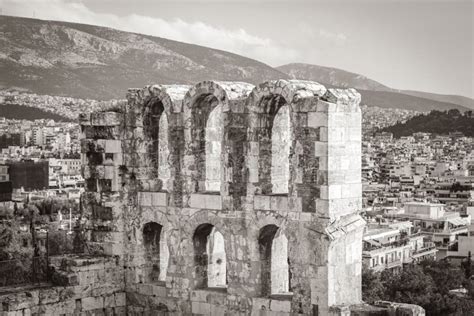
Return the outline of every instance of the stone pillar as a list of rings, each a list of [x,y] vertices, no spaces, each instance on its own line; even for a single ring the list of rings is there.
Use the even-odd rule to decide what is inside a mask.
[[[330,306],[356,304],[361,302],[361,289],[362,235],[365,222],[358,214],[361,208],[362,193],[361,188],[361,114],[359,106],[360,94],[353,90],[329,89],[317,104],[317,111],[308,113],[308,126],[319,129],[319,140],[315,142],[315,154],[319,162],[318,179],[320,195],[316,202],[316,215],[324,224],[327,243],[326,254],[326,266],[315,266],[315,275],[311,282],[311,303],[318,308],[319,314],[328,314]]]
[[[86,185],[86,191],[81,198],[84,226],[87,238],[87,250],[91,253],[110,255],[119,255],[123,253],[124,245],[122,207],[122,197],[120,193],[122,188],[121,168],[123,164],[122,135],[123,112],[120,108],[115,111],[97,112],[87,115],[81,115],[80,120],[82,135],[81,145],[82,149],[83,174]]]

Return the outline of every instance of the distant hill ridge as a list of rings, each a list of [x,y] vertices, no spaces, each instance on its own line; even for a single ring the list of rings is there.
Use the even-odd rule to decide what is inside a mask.
[[[471,109],[474,109],[474,100],[466,97],[454,95],[444,95],[417,91],[393,89],[366,77],[358,74],[335,68],[321,66],[301,63],[293,63],[275,67],[293,78],[317,81],[330,86],[339,87],[353,87],[359,90],[362,95],[362,103],[372,106],[407,109],[425,112],[433,110],[441,110],[458,109],[463,111]]]
[[[450,110],[448,111],[433,111],[426,115],[423,114],[415,116],[403,123],[398,123],[381,130],[384,131],[393,133],[395,137],[408,136],[418,132],[427,132],[440,135],[446,135],[455,132],[461,132],[465,136],[474,137],[474,116],[472,111],[468,111],[463,114],[456,110]]]
[[[131,87],[142,87],[147,84],[154,83],[170,84],[175,83],[194,83],[204,80],[234,80],[245,81],[256,84],[270,79],[289,78],[286,74],[258,61],[231,53],[218,50],[156,37],[120,31],[114,29],[89,25],[4,16],[0,16],[0,32],[4,35],[0,39],[0,87],[6,88],[13,87],[25,88],[35,93],[97,99],[120,99],[124,97],[127,89]]]
[[[62,96],[99,100],[124,99],[127,88],[140,87],[152,83],[170,84],[177,83],[193,84],[203,80],[221,80],[244,81],[256,84],[267,80],[297,78],[317,81],[332,87],[354,87],[361,91],[363,103],[373,106],[408,109],[420,111],[455,109],[464,110],[472,99],[456,96],[446,96],[406,90],[401,93],[363,76],[338,69],[304,64],[289,64],[275,69],[261,62],[235,54],[219,50],[157,37],[121,31],[109,28],[90,25],[5,16],[0,17],[0,90],[13,88],[43,95]]]

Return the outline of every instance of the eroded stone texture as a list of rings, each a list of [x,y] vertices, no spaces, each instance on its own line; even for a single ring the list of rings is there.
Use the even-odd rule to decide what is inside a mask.
[[[315,307],[323,315],[333,305],[360,303],[360,281],[361,249],[356,243],[361,237],[364,221],[356,214],[360,206],[360,177],[354,176],[360,169],[360,138],[349,136],[360,131],[360,114],[356,92],[332,91],[317,83],[306,81],[280,80],[262,84],[257,87],[242,83],[208,81],[199,83],[186,92],[180,88],[153,86],[140,90],[130,90],[121,137],[123,158],[121,189],[116,191],[123,203],[113,211],[124,220],[111,229],[123,240],[108,239],[111,247],[102,246],[105,254],[123,256],[127,266],[127,292],[137,293],[133,300],[135,305],[148,309],[150,300],[140,288],[147,285],[170,311],[178,313],[210,314],[213,309],[247,314],[261,309],[248,298],[267,299],[268,310],[283,313],[311,314]],[[155,246],[167,240],[169,255],[161,260],[161,247],[152,255],[146,242],[147,226],[154,222],[162,229],[153,238]],[[168,117],[168,142],[164,141],[163,120],[163,114]],[[155,159],[165,152],[169,152],[169,160]],[[170,178],[162,177],[162,167],[169,171]],[[352,165],[343,165],[342,159],[351,160]],[[150,272],[150,267],[155,267],[158,278]],[[162,273],[167,263],[166,278]],[[173,97],[166,94],[176,90]],[[160,275],[165,282],[159,284]]]
[[[82,196],[83,224],[91,253],[115,259],[120,263],[119,292],[125,294],[128,315],[350,315],[349,305],[361,304],[361,244],[364,222],[358,214],[361,204],[360,150],[361,134],[360,95],[354,90],[329,90],[314,81],[279,80],[263,83],[256,87],[246,83],[204,81],[192,87],[156,85],[129,90],[126,104],[117,112],[96,113],[81,117],[83,162],[88,191]],[[94,295],[80,306],[103,306],[99,295]]]

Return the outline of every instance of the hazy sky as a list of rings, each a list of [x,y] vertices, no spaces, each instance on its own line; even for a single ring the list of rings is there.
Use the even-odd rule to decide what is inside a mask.
[[[294,62],[303,62],[339,68],[359,73],[394,88],[417,90],[474,97],[474,63],[473,59],[474,43],[473,33],[474,1],[447,0],[443,1],[419,0],[414,1],[364,0],[327,1],[309,0],[248,0],[244,1],[218,0],[167,0],[0,0],[2,14],[96,24],[198,44],[229,51],[257,59],[273,66]]]

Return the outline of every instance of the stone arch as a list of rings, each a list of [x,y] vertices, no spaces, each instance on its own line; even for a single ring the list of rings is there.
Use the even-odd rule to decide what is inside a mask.
[[[271,135],[271,176],[272,194],[288,194],[288,182],[290,178],[289,172],[290,168],[290,163],[289,159],[290,153],[290,141],[292,133],[292,125],[290,121],[289,106],[285,103],[278,111],[274,117],[273,120]]]
[[[228,136],[227,125],[230,111],[230,101],[241,100],[245,99],[253,87],[253,85],[237,82],[225,82],[203,81],[191,88],[186,94],[183,100],[183,115],[185,127],[185,142],[190,145],[186,148],[186,159],[191,162],[192,167],[188,167],[186,171],[188,179],[189,192],[201,192],[205,191],[222,192],[222,184],[225,177],[225,168],[228,164],[225,153],[231,151],[225,146],[229,146],[226,140]]]
[[[198,226],[193,235],[194,258],[195,272],[195,284],[196,288],[227,288],[227,258],[225,250],[225,242],[224,237],[221,232],[216,229],[214,225],[207,223]]]
[[[289,159],[292,151],[294,138],[292,128],[297,120],[293,111],[293,101],[302,98],[323,96],[326,91],[325,87],[315,82],[299,80],[278,80],[263,83],[253,89],[247,101],[247,109],[249,113],[248,135],[249,145],[248,154],[249,176],[249,181],[254,184],[254,193],[261,194],[281,193],[286,195],[289,191],[290,167]],[[284,142],[282,136],[289,135]],[[279,140],[280,144],[274,144],[274,140]]]
[[[167,190],[168,188],[171,176],[170,175],[172,167],[170,163],[170,144],[171,144],[169,132],[169,120],[173,106],[173,102],[163,86],[157,85],[145,87],[141,92],[141,96],[143,100],[142,114],[143,132],[143,140],[146,151],[146,163],[149,167],[148,174],[153,181],[157,184],[156,190]]]
[[[183,102],[184,106],[185,134],[185,142],[190,145],[185,152],[193,160],[192,169],[189,174],[191,182],[191,192],[199,192],[211,190],[220,192],[220,180],[222,173],[220,159],[218,167],[210,165],[217,162],[215,158],[209,161],[209,153],[213,153],[212,158],[214,158],[222,152],[222,144],[223,136],[219,125],[223,126],[221,112],[223,103],[227,103],[227,98],[224,90],[212,82],[201,82],[189,90],[185,97]],[[210,171],[213,179],[210,182],[207,177]],[[211,118],[212,111],[214,113]],[[213,119],[209,122],[209,118]]]
[[[260,267],[261,295],[266,296],[284,294],[288,294],[290,291],[290,265],[288,253],[288,239],[280,228],[272,223],[261,228],[259,232],[258,241]]]
[[[169,253],[166,240],[163,231],[163,226],[155,222],[148,222],[143,226],[142,233],[144,253],[144,283],[152,283],[160,281],[165,281],[168,263]]]
[[[274,123],[278,113],[283,106],[288,110],[284,110],[279,114],[289,111],[289,104],[286,98],[281,94],[275,93],[275,91],[267,90],[263,93],[256,87],[249,99],[253,105],[249,106],[250,111],[249,116],[249,133],[248,138],[250,142],[250,155],[249,159],[253,159],[255,163],[251,164],[250,177],[251,182],[256,183],[257,191],[254,193],[265,194],[270,194],[274,192],[273,185],[272,176],[275,176],[285,168],[280,166],[276,168],[274,163],[278,161],[273,157],[273,151],[277,150],[273,145],[273,141],[279,134],[283,134],[283,130],[279,126],[275,129]],[[281,185],[286,179],[280,179],[280,184],[278,185],[279,191],[288,192],[288,185]],[[288,153],[280,153],[279,161],[283,165],[288,159]],[[273,135],[276,129],[281,132]],[[281,175],[286,175],[286,172]]]

